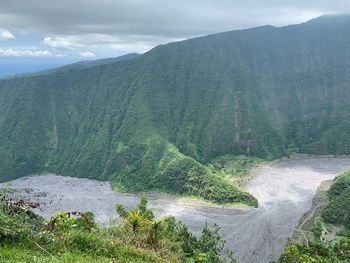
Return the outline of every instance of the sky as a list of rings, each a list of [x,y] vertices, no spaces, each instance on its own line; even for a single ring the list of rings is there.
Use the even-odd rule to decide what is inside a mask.
[[[0,76],[3,75],[38,70],[77,61],[119,56],[130,52],[144,53],[157,45],[166,43],[214,33],[265,25],[281,26],[303,22],[324,14],[350,13],[350,0],[175,0],[56,0],[0,0]]]

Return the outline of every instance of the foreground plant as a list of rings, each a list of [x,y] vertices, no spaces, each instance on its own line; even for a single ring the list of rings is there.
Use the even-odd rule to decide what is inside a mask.
[[[188,229],[186,225],[176,221],[174,217],[167,217],[156,220],[153,211],[147,207],[147,199],[141,199],[140,203],[133,209],[128,211],[121,205],[116,206],[117,211],[123,219],[123,224],[105,228],[98,227],[91,212],[82,212],[76,211],[66,212],[62,211],[57,213],[49,220],[45,222],[42,218],[33,213],[31,209],[37,207],[35,203],[31,203],[24,200],[18,200],[10,199],[8,193],[0,192],[0,262],[7,262],[11,263],[24,262],[79,262],[83,263],[98,262],[166,262],[175,263],[184,262],[188,263],[211,262],[228,262],[221,257],[224,242],[218,233],[220,227],[216,226],[212,228],[205,226],[199,238],[195,237]]]
[[[220,227],[215,223],[211,229],[206,223],[198,239],[190,232],[187,226],[182,223],[177,221],[174,217],[170,216],[156,220],[153,211],[147,207],[147,200],[142,197],[140,202],[135,208],[128,211],[120,204],[116,204],[116,210],[120,217],[124,218],[124,229],[130,230],[134,237],[131,240],[139,246],[159,251],[167,247],[182,254],[182,261],[199,263],[200,262],[216,263],[225,262],[235,262],[232,256],[232,252],[224,251],[225,242],[221,237],[219,233]],[[225,257],[221,256],[226,252]]]

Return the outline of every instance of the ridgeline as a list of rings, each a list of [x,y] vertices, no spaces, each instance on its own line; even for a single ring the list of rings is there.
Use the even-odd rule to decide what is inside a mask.
[[[349,136],[350,104],[349,82],[350,64],[350,16],[324,16],[302,24],[278,28],[266,26],[245,30],[226,32],[159,46],[142,55],[123,60],[66,69],[0,80],[0,182],[44,171],[70,176],[110,180],[117,189],[126,191],[151,190],[155,189],[173,193],[199,196],[215,202],[240,202],[256,206],[258,201],[232,184],[229,178],[208,168],[207,164],[214,159],[227,154],[255,156],[265,159],[274,159],[295,151],[317,154],[350,154]]]

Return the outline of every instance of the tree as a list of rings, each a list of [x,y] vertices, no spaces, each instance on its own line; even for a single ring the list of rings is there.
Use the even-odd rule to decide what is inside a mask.
[[[144,217],[144,216],[137,212],[129,212],[125,222],[126,226],[129,226],[132,230],[134,234],[138,233],[147,223],[147,221]]]

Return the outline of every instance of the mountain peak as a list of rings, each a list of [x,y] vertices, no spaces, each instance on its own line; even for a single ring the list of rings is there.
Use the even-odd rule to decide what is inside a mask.
[[[343,14],[325,14],[318,17],[312,19],[307,22],[308,23],[339,23],[350,22],[350,14],[345,13]]]

